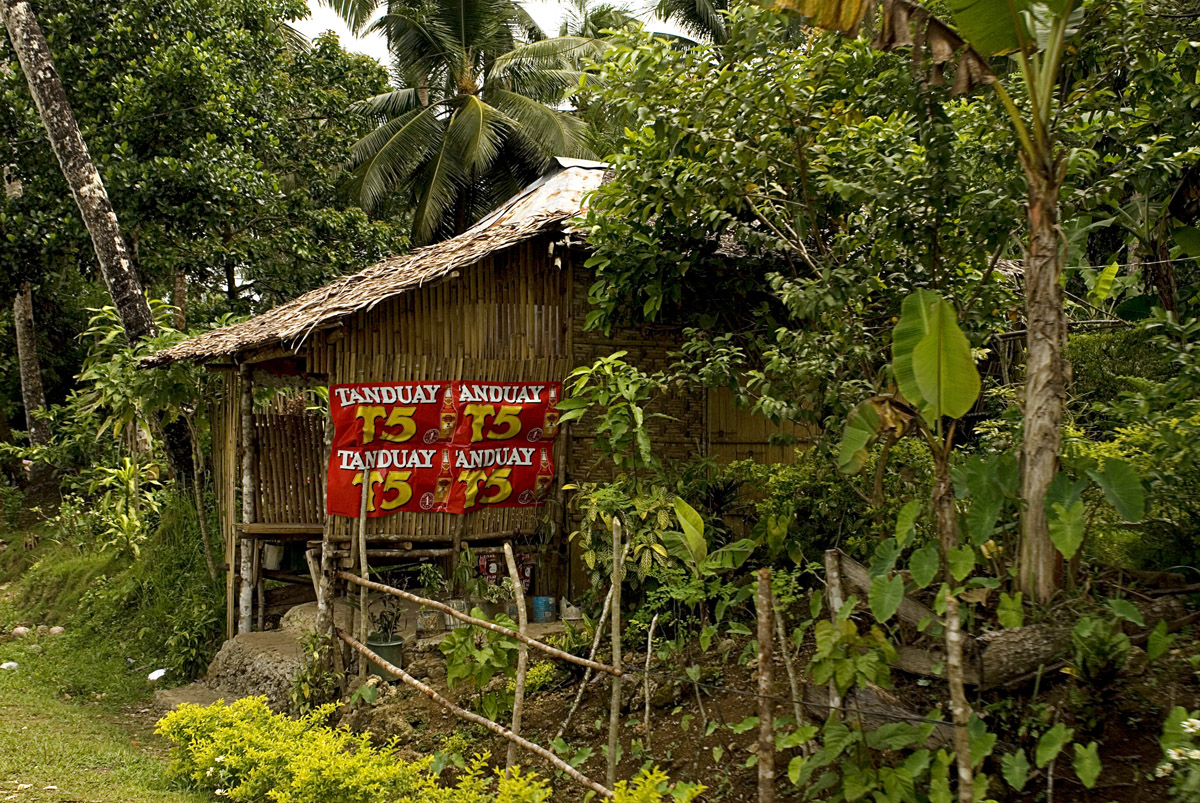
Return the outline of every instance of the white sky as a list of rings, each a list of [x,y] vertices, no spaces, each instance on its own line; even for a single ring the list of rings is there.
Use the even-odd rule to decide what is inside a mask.
[[[362,38],[352,36],[347,27],[333,11],[316,0],[309,0],[310,15],[306,19],[295,22],[293,26],[310,39],[330,29],[337,33],[344,48],[350,51],[369,55],[387,64],[386,46],[381,35]],[[527,0],[523,4],[530,14],[549,35],[556,35],[562,16],[562,6],[552,0]],[[647,25],[653,30],[674,33],[680,32],[676,27],[653,18]]]

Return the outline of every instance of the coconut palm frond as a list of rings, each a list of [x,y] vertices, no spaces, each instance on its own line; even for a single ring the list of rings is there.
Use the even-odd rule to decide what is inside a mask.
[[[476,177],[492,165],[495,159],[506,133],[518,124],[514,120],[475,96],[467,96],[460,107],[455,111],[446,127],[445,136],[451,152],[457,159],[458,168],[464,176]]]
[[[364,137],[351,147],[356,167],[348,188],[364,209],[372,210],[389,190],[410,178],[420,167],[443,134],[443,124],[438,115],[440,110],[437,105],[411,111],[390,121]]]
[[[321,4],[333,10],[347,25],[352,32],[358,36],[371,17],[382,5],[381,0],[320,0]]]
[[[553,109],[521,94],[497,89],[488,94],[488,99],[500,110],[517,123],[517,131],[521,137],[533,146],[542,157],[563,156],[577,158],[596,158],[586,145],[583,137],[587,127],[586,123],[573,115]]]
[[[285,22],[273,22],[274,33],[280,36],[286,49],[293,54],[307,53],[311,48],[311,42],[304,34],[291,25]]]
[[[418,176],[419,198],[414,214],[413,227],[413,242],[419,245],[432,241],[448,210],[453,206],[460,191],[465,185],[464,177],[450,150],[449,140],[443,137],[435,153]]]
[[[414,87],[407,87],[386,92],[354,103],[350,106],[351,112],[361,115],[391,119],[408,113],[420,105],[418,90]]]
[[[728,0],[658,0],[654,11],[660,18],[674,22],[684,28],[687,32],[700,38],[719,43],[726,41],[727,35],[724,18],[721,13],[728,8]]]

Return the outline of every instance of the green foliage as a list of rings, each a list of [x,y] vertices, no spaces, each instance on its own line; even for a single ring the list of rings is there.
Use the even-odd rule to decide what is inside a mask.
[[[601,70],[600,99],[626,118],[627,137],[612,159],[616,176],[592,198],[584,224],[598,277],[589,294],[599,311],[590,322],[607,330],[629,318],[674,321],[692,325],[677,371],[692,381],[733,390],[739,401],[772,419],[811,422],[818,433],[874,388],[883,367],[886,327],[900,311],[900,299],[914,289],[935,288],[963,313],[968,331],[996,330],[1012,293],[986,266],[1019,213],[1017,188],[1004,176],[1012,167],[1011,146],[981,102],[947,102],[941,90],[914,86],[905,61],[835,37],[813,36],[801,47],[790,46],[790,20],[750,3],[729,10],[727,42],[681,50],[661,40],[619,36]]]
[[[340,693],[338,679],[332,670],[332,652],[328,637],[318,632],[306,634],[302,644],[302,661],[293,678],[289,691],[290,711],[301,716],[308,716],[323,710],[328,713],[330,704],[336,703]]]
[[[527,669],[525,691],[527,695],[533,695],[556,686],[563,680],[564,676],[558,664],[553,661],[544,661],[534,664]],[[508,684],[508,692],[515,692],[515,679]]]
[[[1116,679],[1125,661],[1131,645],[1128,636],[1124,634],[1118,621],[1086,616],[1078,620],[1071,633],[1072,658],[1072,668],[1075,674],[1097,690],[1105,689]]]
[[[625,559],[626,579],[633,582],[643,582],[653,568],[667,565],[669,556],[664,539],[672,524],[672,494],[665,487],[624,478],[608,484],[581,484],[570,503],[580,512],[579,528],[569,536],[580,548],[584,568],[594,589],[606,586],[612,574],[612,522],[614,516],[620,516],[628,551]]]
[[[591,411],[594,416],[586,421],[595,435],[594,449],[611,459],[620,470],[633,471],[656,468],[658,463],[651,446],[648,422],[666,416],[646,410],[667,388],[662,374],[648,375],[624,360],[626,352],[620,351],[599,359],[591,366],[578,367],[568,375],[566,382],[567,398],[560,402],[561,423],[583,418]]]
[[[928,450],[914,440],[901,440],[892,447],[888,459],[892,470],[883,473],[880,496],[874,495],[873,478],[882,454],[882,446],[876,446],[860,475],[847,477],[839,471],[827,451],[818,446],[798,452],[792,465],[769,465],[744,460],[731,464],[729,471],[747,487],[755,489],[755,512],[761,521],[773,516],[786,524],[784,551],[814,558],[826,549],[836,545],[858,560],[865,560],[871,553],[880,534],[894,531],[899,512],[914,498],[927,498],[933,465]],[[926,522],[916,524],[913,539],[919,544],[931,535]]]
[[[1171,799],[1180,803],[1193,803],[1200,799],[1200,752],[1197,748],[1197,736],[1200,732],[1200,712],[1191,711],[1181,706],[1175,706],[1165,720],[1159,742],[1165,759],[1159,764],[1155,774],[1158,778],[1171,777]]]
[[[502,675],[511,678],[515,675],[519,643],[516,639],[485,628],[470,626],[455,629],[446,635],[438,646],[446,657],[447,669],[447,685],[452,688],[465,684],[480,694],[477,703],[481,713],[494,721],[513,707],[513,692],[505,687],[484,692],[485,688],[495,676]],[[512,630],[517,630],[517,624],[504,614],[498,614],[493,621]],[[481,609],[475,607],[470,614],[477,618],[487,618]]]
[[[262,697],[250,697],[227,705],[222,701],[207,707],[184,704],[158,722],[157,731],[173,743],[174,772],[187,786],[246,803],[268,799],[282,803],[324,803],[335,800],[351,803],[489,803],[549,803],[552,792],[544,778],[515,769],[509,774],[487,772],[487,753],[474,757],[452,786],[441,786],[431,768],[433,757],[408,762],[393,755],[394,745],[374,748],[370,734],[354,734],[345,729],[332,729],[322,725],[334,706],[319,707],[298,720],[272,713]],[[616,803],[691,803],[704,789],[696,784],[670,784],[665,774],[656,769],[645,769],[634,780],[620,783],[614,791]]]

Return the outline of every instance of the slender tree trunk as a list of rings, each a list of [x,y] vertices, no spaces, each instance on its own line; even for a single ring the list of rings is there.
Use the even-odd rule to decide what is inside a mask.
[[[958,796],[960,803],[972,803],[974,798],[974,782],[968,726],[972,712],[965,692],[963,658],[963,642],[958,601],[954,594],[946,595],[945,625],[947,656],[947,673],[954,727],[954,740],[958,778]]]
[[[135,273],[112,206],[99,174],[90,156],[54,65],[49,46],[28,2],[24,0],[0,0],[0,13],[52,147],[91,237],[105,282],[121,320],[127,338],[131,344],[154,334],[155,326],[149,306]]]
[[[174,271],[173,282],[172,303],[174,307],[173,322],[174,328],[179,331],[185,331],[187,326],[188,282],[187,273],[178,269]]]
[[[43,446],[49,443],[50,433],[47,422],[34,414],[45,408],[45,399],[38,353],[36,331],[33,315],[31,285],[24,281],[14,300],[13,315],[22,397],[29,440],[32,446]],[[32,485],[39,486],[49,479],[49,467],[42,463],[35,463],[30,478]]]
[[[1060,431],[1065,395],[1065,366],[1061,355],[1066,331],[1061,283],[1063,253],[1058,223],[1058,196],[1061,180],[1058,166],[1047,168],[1025,162],[1029,186],[1030,241],[1025,263],[1027,342],[1024,433],[1022,447],[1022,497],[1026,505],[1022,515],[1018,581],[1020,588],[1036,601],[1046,602],[1059,588],[1062,562],[1050,539],[1044,502],[1045,492],[1057,472],[1061,435]]]
[[[957,513],[955,507],[955,495],[949,468],[949,445],[944,448],[932,448],[934,460],[934,480],[931,495],[931,502],[943,557],[947,556],[950,549],[958,546],[957,525]]]

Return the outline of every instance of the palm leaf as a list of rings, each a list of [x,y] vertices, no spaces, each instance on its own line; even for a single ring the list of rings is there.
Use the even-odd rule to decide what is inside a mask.
[[[370,18],[381,5],[380,0],[320,0],[321,4],[333,10],[347,25],[354,34],[359,34]]]
[[[383,196],[412,176],[430,152],[442,138],[444,124],[438,117],[439,107],[432,106],[422,109],[417,109],[385,123],[352,146],[352,152],[356,165],[349,189],[365,210],[373,208]]]
[[[517,123],[476,96],[467,96],[462,105],[454,112],[446,128],[445,137],[464,177],[475,177],[494,162],[506,131]]]
[[[570,114],[556,110],[518,93],[493,88],[487,95],[488,100],[516,123],[518,131],[527,142],[547,156],[565,156],[575,158],[595,158],[585,144],[584,135],[587,127],[585,122]]]
[[[420,194],[413,221],[413,239],[415,244],[426,244],[432,241],[447,211],[452,207],[463,184],[463,173],[450,150],[448,138],[442,137],[440,145],[420,175],[417,184]]]

